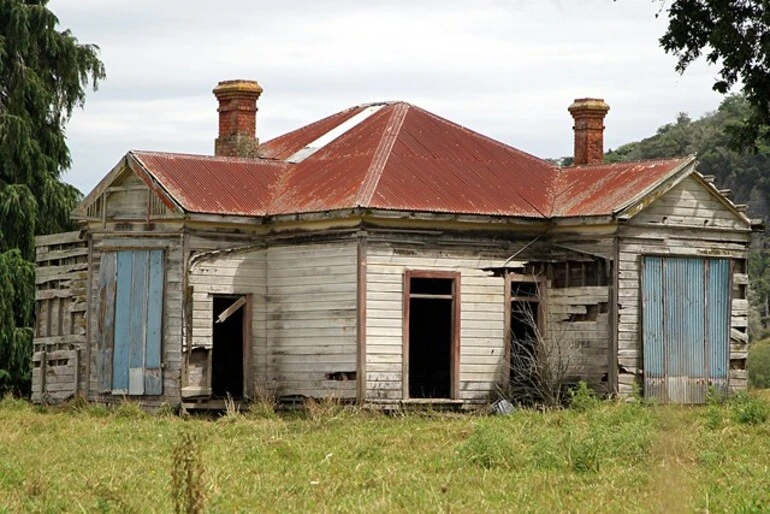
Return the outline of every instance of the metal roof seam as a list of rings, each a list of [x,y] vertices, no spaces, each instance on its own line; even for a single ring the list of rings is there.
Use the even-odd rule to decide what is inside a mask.
[[[405,119],[411,105],[404,103],[400,103],[395,105],[387,126],[381,138],[357,195],[355,202],[355,206],[366,207],[370,203],[392,151],[394,145],[399,135]]]

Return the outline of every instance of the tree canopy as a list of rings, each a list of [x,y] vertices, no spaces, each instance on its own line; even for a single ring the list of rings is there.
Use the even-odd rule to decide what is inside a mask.
[[[702,56],[711,64],[715,65],[720,69],[712,89],[723,94],[728,93],[733,86],[740,85],[749,107],[744,117],[728,127],[731,143],[758,151],[759,141],[770,142],[770,11],[770,0],[659,0],[668,13],[668,27],[660,42],[665,51],[678,57],[677,70],[683,73],[690,64]]]
[[[98,46],[79,43],[69,30],[60,30],[58,18],[47,8],[48,0],[0,0],[0,389],[22,392],[28,387],[32,347],[34,312],[34,236],[71,229],[70,213],[82,195],[77,189],[61,180],[61,173],[70,166],[71,160],[65,137],[65,127],[74,109],[84,104],[87,86],[96,88],[105,75],[104,67],[98,56]]]

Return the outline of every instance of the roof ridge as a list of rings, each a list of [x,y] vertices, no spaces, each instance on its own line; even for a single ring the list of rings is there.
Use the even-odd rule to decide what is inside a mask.
[[[562,166],[555,166],[559,172],[581,168],[592,168],[627,165],[648,163],[657,162],[661,162],[681,160],[687,159],[696,155],[695,152],[687,155],[675,157],[656,158],[638,159],[626,161],[619,161],[611,163],[603,162],[602,163],[590,164]]]
[[[501,147],[519,154],[524,157],[536,161],[549,167],[554,170],[558,169],[560,167],[544,159],[533,154],[529,153],[489,136],[476,131],[458,123],[445,118],[418,106],[412,105],[412,107],[430,116],[443,123],[456,127],[464,132],[481,138],[499,147]]]
[[[143,150],[132,149],[127,152],[133,155],[148,154],[159,156],[181,157],[215,161],[251,163],[268,164],[291,164],[282,160],[276,159],[257,157],[248,157],[226,156],[209,155],[178,152],[170,152]]]
[[[392,151],[410,107],[408,103],[396,103],[387,125],[383,133],[377,148],[363,180],[355,201],[357,206],[365,207],[370,203]]]

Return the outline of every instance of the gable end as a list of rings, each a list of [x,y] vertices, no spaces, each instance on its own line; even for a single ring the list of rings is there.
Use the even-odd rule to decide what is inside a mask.
[[[122,220],[147,220],[177,218],[183,216],[183,211],[129,153],[121,159],[115,167],[104,178],[82,201],[72,214],[73,219],[85,221],[105,221],[109,219]]]

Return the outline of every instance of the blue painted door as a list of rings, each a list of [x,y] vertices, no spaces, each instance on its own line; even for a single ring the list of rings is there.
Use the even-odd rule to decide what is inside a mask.
[[[161,347],[164,265],[163,250],[127,250],[116,252],[116,274],[114,328],[114,343],[112,351],[112,394],[143,395],[157,395],[162,393],[161,366]]]
[[[713,259],[666,257],[644,257],[642,269],[642,323],[645,396],[662,402],[681,403],[705,403],[709,387],[726,388],[729,359],[730,286],[730,267],[728,259]]]

